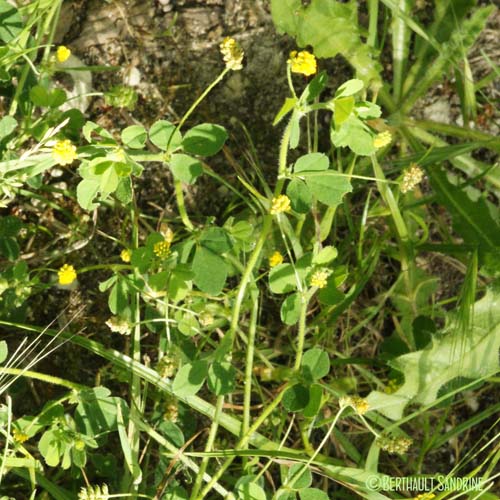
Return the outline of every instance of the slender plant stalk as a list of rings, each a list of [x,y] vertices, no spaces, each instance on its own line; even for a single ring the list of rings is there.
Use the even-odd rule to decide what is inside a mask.
[[[221,414],[224,402],[224,396],[218,396],[216,404],[214,417],[206,444],[205,448],[205,452],[208,453],[212,451],[213,446],[217,434],[220,414]],[[192,491],[190,498],[194,500],[197,496],[200,490],[207,468],[210,456],[206,455],[202,460]]]
[[[242,436],[236,445],[234,449],[244,449],[248,444],[253,433],[257,431],[262,424],[280,403],[288,384],[286,384],[275,398],[263,411],[244,436]],[[196,500],[201,500],[207,495],[216,483],[232,463],[236,457],[236,456],[229,457],[214,475],[211,480],[200,493]]]
[[[412,243],[409,236],[407,227],[391,189],[385,181],[385,176],[383,171],[378,162],[376,155],[371,156],[375,176],[377,179],[377,186],[383,199],[388,206],[395,226],[399,241],[401,265],[401,271],[403,274],[407,296],[411,299],[410,303],[412,308],[413,315],[416,316],[414,297],[414,291],[413,287],[415,268]],[[413,348],[415,347],[415,341],[410,331],[408,340]]]
[[[128,438],[130,443],[132,459],[133,463],[138,463],[140,451],[140,432],[135,423],[140,417],[140,410],[142,406],[141,387],[141,380],[137,373],[132,372],[130,383],[131,404],[130,405],[130,416],[128,428]],[[132,295],[132,308],[135,324],[132,335],[132,351],[131,358],[135,361],[141,363],[141,346],[140,301],[140,293],[138,292]],[[139,220],[138,222],[139,214],[134,194],[132,213],[133,228],[132,233],[133,248],[138,248],[139,244]],[[138,489],[138,485],[132,484],[131,487],[132,498],[137,498]],[[138,270],[133,271],[137,277]],[[126,470],[128,475],[128,468]]]
[[[253,302],[248,337],[245,368],[244,389],[244,404],[241,435],[244,436],[248,431],[250,424],[250,409],[251,403],[252,383],[255,343],[259,303],[258,297],[256,296]]]
[[[393,55],[393,97],[395,102],[398,104],[401,98],[404,72],[408,54],[409,32],[406,22],[399,13],[403,13],[408,14],[409,8],[409,4],[408,0],[399,0],[398,5],[398,10],[395,14],[393,11],[393,26],[392,33]]]
[[[367,44],[371,47],[376,47],[377,42],[378,24],[379,0],[368,0],[369,24],[368,31]]]
[[[37,47],[42,44],[42,39],[45,35],[54,19],[53,27],[49,34],[49,43],[51,43],[53,38],[61,6],[62,0],[58,0],[52,4],[43,27],[39,26],[34,44]],[[16,90],[15,94],[10,105],[9,114],[11,116],[15,115],[20,97],[23,91],[31,68],[29,64],[26,64],[23,68]],[[46,60],[50,52],[50,46],[46,46],[44,54],[44,60]]]
[[[21,376],[44,382],[50,384],[68,388],[68,389],[81,390],[85,388],[83,385],[73,382],[67,380],[56,376],[48,375],[43,373],[22,369],[4,367],[0,367],[0,374],[5,374],[17,376]]]
[[[188,230],[192,231],[194,226],[190,220],[186,210],[184,197],[182,185],[181,181],[177,179],[174,179],[175,193],[179,212],[182,221]]]
[[[295,360],[294,369],[297,373],[300,369],[304,349],[306,330],[306,321],[308,305],[311,297],[311,291],[308,292],[303,292],[301,295],[301,306],[299,320],[298,336],[297,347],[297,351]]]
[[[225,68],[219,75],[202,93],[183,116],[177,125],[174,131],[169,138],[166,149],[168,153],[170,144],[177,132],[179,132],[182,127],[187,120],[197,107],[211,91],[224,77],[229,70],[228,68]],[[186,228],[191,231],[193,230],[193,225],[188,216],[185,206],[184,197],[182,189],[182,182],[176,178],[174,181],[176,199],[181,219]]]

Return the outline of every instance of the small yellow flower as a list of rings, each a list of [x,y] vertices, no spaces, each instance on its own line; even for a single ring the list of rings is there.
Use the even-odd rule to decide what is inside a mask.
[[[369,406],[368,402],[364,399],[358,396],[354,396],[351,398],[352,402],[352,406],[356,411],[359,415],[363,415],[369,410]]]
[[[394,453],[403,454],[407,452],[413,442],[412,440],[407,438],[401,437],[386,436],[382,436],[377,439],[377,444],[381,449],[390,453]]]
[[[71,50],[65,46],[62,45],[57,48],[56,54],[56,58],[59,63],[63,63],[69,58],[71,54]]]
[[[284,262],[282,261],[284,260],[282,255],[279,251],[275,251],[269,258],[269,267],[274,267]]]
[[[390,144],[392,140],[392,136],[390,132],[389,131],[385,131],[380,133],[374,138],[373,142],[374,148],[378,149],[382,148]]]
[[[424,173],[420,167],[416,163],[410,164],[410,168],[404,171],[403,179],[400,188],[402,193],[406,193],[413,190],[423,179]]]
[[[14,428],[12,433],[14,441],[18,443],[23,443],[29,439],[28,435],[22,432],[15,428]]]
[[[153,248],[153,251],[156,256],[160,258],[165,258],[169,255],[170,251],[170,244],[168,241],[164,240],[155,244]]]
[[[243,67],[242,63],[244,56],[244,52],[238,42],[234,39],[230,37],[225,37],[220,46],[220,50],[227,68],[234,71],[241,70]]]
[[[310,284],[311,286],[319,288],[325,288],[327,284],[327,280],[330,273],[329,270],[325,269],[322,269],[315,271],[311,277]]]
[[[290,54],[290,58],[288,62],[291,66],[291,71],[294,73],[298,73],[307,76],[314,75],[317,71],[317,62],[315,56],[307,51],[303,51],[299,52],[293,50]]]
[[[369,410],[369,406],[368,402],[364,399],[358,396],[344,396],[339,399],[339,404],[342,409],[349,406],[353,408],[359,415],[363,415]]]
[[[289,211],[291,207],[291,203],[289,198],[285,195],[280,195],[277,197],[272,199],[270,213],[274,215],[285,212]]]
[[[74,282],[77,278],[77,273],[72,265],[65,264],[58,270],[59,284],[62,285],[69,285]]]
[[[425,494],[420,494],[415,497],[415,500],[432,500],[436,495],[432,493],[423,493]]]
[[[131,251],[128,249],[123,249],[120,254],[120,257],[122,261],[126,263],[130,263],[131,259]]]
[[[52,150],[52,155],[53,157],[59,165],[68,165],[72,163],[77,157],[76,147],[72,143],[71,141],[66,139],[57,141]]]

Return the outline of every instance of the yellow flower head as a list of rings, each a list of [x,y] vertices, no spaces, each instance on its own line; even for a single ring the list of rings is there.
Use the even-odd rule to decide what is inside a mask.
[[[29,439],[28,435],[15,428],[14,428],[12,433],[14,441],[18,443],[23,443]]]
[[[241,70],[243,67],[242,63],[244,56],[244,52],[238,42],[234,39],[230,37],[225,37],[220,46],[220,50],[223,56],[224,61],[227,69],[230,69],[234,71]]]
[[[59,269],[58,273],[59,283],[61,285],[69,285],[74,282],[77,278],[77,273],[72,265],[65,264]]]
[[[369,406],[368,402],[364,399],[358,396],[355,396],[351,397],[352,406],[359,415],[363,415],[369,410]]]
[[[390,144],[392,140],[392,136],[390,132],[389,131],[385,131],[380,133],[374,138],[373,142],[374,148],[378,149],[382,148]]]
[[[353,408],[359,415],[363,415],[369,410],[369,406],[368,402],[364,399],[358,396],[344,396],[339,399],[339,404],[342,409],[349,406]]]
[[[298,73],[307,76],[314,75],[317,71],[317,62],[315,56],[307,51],[292,51],[290,54],[290,58],[288,62],[291,66],[291,71],[294,73]]]
[[[280,195],[277,197],[272,199],[270,213],[274,215],[285,212],[289,211],[291,207],[291,203],[289,198],[285,195]]]
[[[160,258],[165,258],[169,255],[170,251],[170,244],[168,241],[164,240],[155,244],[153,248],[153,251],[156,256]]]
[[[56,58],[59,63],[63,63],[69,58],[71,54],[71,50],[65,46],[62,45],[57,48],[56,54]]]
[[[76,147],[72,143],[71,141],[66,139],[57,141],[52,150],[52,155],[53,157],[59,165],[68,165],[72,163],[77,157]]]
[[[413,190],[423,179],[424,173],[420,167],[416,163],[411,163],[409,169],[405,170],[400,188],[402,193],[406,193]]]
[[[382,436],[376,440],[377,444],[381,449],[390,453],[394,453],[403,454],[407,452],[413,442],[411,439],[406,438],[402,437],[386,436]]]
[[[269,258],[269,267],[274,267],[282,263],[284,259],[283,258],[282,254],[278,251],[275,251]]]
[[[120,254],[120,257],[123,262],[128,263],[131,261],[131,251],[128,249],[123,249]]]
[[[327,280],[330,273],[331,272],[327,269],[320,269],[316,271],[315,271],[311,277],[310,284],[311,286],[319,288],[324,288],[327,284]]]
[[[436,495],[432,493],[423,493],[425,494],[420,494],[415,497],[415,500],[432,500]]]

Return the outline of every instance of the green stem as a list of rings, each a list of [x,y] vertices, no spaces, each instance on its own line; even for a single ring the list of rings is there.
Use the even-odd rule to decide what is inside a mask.
[[[248,285],[251,280],[255,266],[256,266],[265,243],[272,228],[273,216],[267,213],[264,217],[260,236],[249,259],[242,276],[233,308],[233,312],[229,330],[220,345],[216,357],[221,359],[231,352],[239,321],[241,308],[246,292]],[[291,127],[291,120],[286,127],[280,148],[278,172],[278,180],[274,192],[274,197],[278,196],[281,192],[283,188],[285,180],[284,175],[286,171],[288,148],[290,139]]]
[[[401,267],[407,295],[411,300],[414,317],[416,315],[413,285],[415,268],[412,243],[409,236],[407,227],[398,205],[390,188],[385,182],[385,176],[383,171],[378,162],[376,155],[371,156],[375,176],[377,179],[377,186],[382,198],[389,208],[396,230],[399,242],[400,251]],[[414,349],[415,345],[413,337],[410,332],[408,340]]]
[[[375,47],[377,43],[378,21],[379,4],[379,0],[368,0],[369,24],[367,41],[367,45],[371,47]]]
[[[179,179],[174,179],[175,193],[176,198],[179,212],[182,221],[186,228],[191,231],[193,230],[193,225],[188,216],[185,205],[184,196],[182,188],[182,183]]]
[[[9,114],[11,116],[15,115],[21,93],[23,92],[26,81],[29,75],[30,65],[26,63],[24,67],[20,78],[19,79],[15,94],[11,103]],[[59,10],[61,6],[61,2],[60,0],[52,4],[46,20],[43,26],[37,34],[34,44],[37,47],[41,45],[42,39],[54,17],[59,14]],[[47,55],[50,51],[50,46],[45,47],[44,60],[48,57]],[[53,34],[52,31],[49,35],[49,40],[51,41]],[[54,30],[57,23],[56,21],[54,24]]]
[[[41,381],[51,384],[60,386],[76,390],[82,390],[86,388],[86,387],[80,384],[76,383],[63,379],[59,377],[49,375],[38,372],[28,370],[12,368],[4,367],[0,367],[0,374],[14,375],[18,377],[22,376]]]
[[[299,321],[298,337],[296,358],[295,360],[294,369],[297,373],[300,369],[305,342],[306,328],[306,319],[308,306],[311,295],[311,292],[304,292],[301,296],[301,305]]]
[[[189,117],[203,100],[211,91],[224,77],[229,70],[228,68],[225,68],[219,75],[203,92],[196,100],[191,106],[188,110],[183,116],[179,122],[174,132],[170,137],[167,146],[166,150],[168,151],[171,142],[173,138],[180,130]]]
[[[408,56],[409,31],[405,20],[401,17],[400,12],[407,14],[409,7],[408,0],[399,0],[397,8],[397,12],[393,12],[393,27],[392,32],[393,54],[393,96],[396,103],[400,101],[402,92],[403,78],[405,66]]]
[[[128,428],[128,437],[130,444],[133,463],[138,463],[140,443],[140,432],[135,423],[140,417],[141,401],[141,380],[137,373],[132,372],[130,382],[131,403],[130,408],[130,416]],[[141,347],[140,302],[140,293],[138,292],[132,296],[132,310],[135,325],[132,336],[132,353],[131,358],[139,364],[141,361]],[[133,224],[132,229],[132,238],[133,248],[139,248],[139,222],[138,224],[139,213],[134,196],[133,202],[132,215]],[[137,498],[138,489],[138,485],[132,484],[131,487],[132,498]],[[134,273],[136,278],[139,278],[138,272],[135,268]],[[128,468],[126,473],[128,478]]]
[[[168,153],[171,142],[174,137],[197,107],[216,85],[221,81],[229,69],[225,68],[219,75],[203,92],[191,106],[181,119],[176,127],[174,132],[170,135],[167,145],[166,151]],[[176,200],[182,221],[188,230],[193,231],[193,226],[188,216],[184,201],[184,196],[182,190],[182,184],[180,180],[176,179],[174,180]]]
[[[293,486],[295,482],[311,464],[319,454],[321,450],[328,440],[335,427],[338,420],[344,409],[345,408],[340,408],[328,430],[320,444],[316,449],[309,459],[290,479],[286,484],[287,485]]]
[[[221,414],[224,402],[224,396],[218,396],[216,404],[214,417],[206,444],[205,448],[205,452],[208,453],[212,451],[213,446],[217,433],[220,414]],[[202,460],[193,488],[190,498],[192,500],[196,499],[201,487],[207,468],[210,457],[207,454]]]
[[[264,410],[247,432],[239,441],[236,445],[234,449],[242,449],[247,446],[253,434],[262,424],[280,403],[288,384],[286,384],[277,396]],[[216,483],[232,463],[236,457],[236,456],[229,457],[213,476],[211,480],[200,493],[196,500],[202,500],[210,491]]]
[[[245,366],[244,391],[244,404],[242,424],[242,436],[244,436],[248,431],[250,424],[250,409],[251,403],[252,383],[253,369],[255,342],[257,326],[258,308],[259,303],[257,296],[253,302],[247,345],[246,361]]]

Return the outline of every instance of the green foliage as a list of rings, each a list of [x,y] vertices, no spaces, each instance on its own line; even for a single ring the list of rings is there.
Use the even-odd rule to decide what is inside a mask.
[[[6,336],[0,343],[3,400],[0,412],[2,494],[15,485],[17,496],[61,499],[109,497],[266,499],[313,500],[356,495],[375,500],[387,497],[369,488],[367,481],[384,473],[414,475],[429,468],[429,458],[449,455],[451,443],[463,438],[464,445],[452,450],[459,464],[472,448],[468,436],[490,431],[481,427],[499,408],[485,405],[499,367],[499,268],[498,175],[484,151],[498,152],[498,141],[480,125],[464,127],[415,119],[409,111],[437,80],[453,71],[462,87],[458,93],[465,118],[474,119],[479,102],[486,109],[488,75],[477,85],[474,65],[466,56],[493,9],[470,2],[439,2],[422,12],[416,2],[368,2],[366,14],[354,0],[271,0],[272,15],[276,25],[321,59],[340,55],[354,66],[356,75],[335,74],[336,89],[325,70],[304,78],[287,62],[288,96],[275,108],[274,126],[284,126],[274,165],[259,158],[262,144],[253,144],[254,129],[243,126],[245,143],[232,127],[192,121],[199,103],[232,71],[228,66],[183,114],[164,120],[125,111],[130,126],[118,130],[113,120],[117,112],[105,107],[108,129],[84,116],[53,76],[66,70],[52,47],[60,4],[46,0],[24,4],[18,9],[0,0],[0,76],[5,114],[0,123],[0,325]],[[134,111],[139,102],[136,90],[119,84],[103,94],[106,105]],[[59,141],[76,148],[77,168],[64,164],[46,174],[60,159],[51,148]],[[418,441],[418,460],[380,460],[382,451],[405,452],[409,437]],[[79,279],[69,285],[58,285],[57,271],[64,265],[74,266]],[[473,471],[487,477],[495,467],[493,451]],[[391,147],[374,148],[376,133],[391,130]],[[35,326],[51,320],[64,331]],[[453,396],[466,387],[459,410]],[[41,334],[26,345],[21,335]],[[393,62],[382,75],[378,58],[385,63]],[[211,179],[192,187],[205,172]],[[214,198],[196,205],[205,192]]]
[[[213,156],[222,148],[228,136],[226,131],[222,126],[206,123],[194,127],[187,131],[183,138],[182,145],[183,149],[188,153],[201,156]]]
[[[406,406],[410,403],[428,405],[436,402],[440,388],[458,377],[468,379],[479,379],[489,376],[499,371],[498,352],[500,348],[500,324],[499,305],[500,297],[497,288],[489,289],[485,296],[473,305],[474,323],[470,332],[461,332],[457,329],[453,316],[449,316],[447,328],[438,336],[434,336],[430,346],[423,350],[416,351],[396,358],[389,363],[392,368],[404,374],[405,382],[398,390],[391,394],[385,394],[374,390],[367,399],[371,407],[380,413],[394,420],[400,419]]]
[[[271,5],[273,20],[279,32],[285,32],[297,39],[297,44],[301,47],[312,46],[317,57],[331,58],[340,53],[345,56],[356,70],[360,78],[366,83],[371,83],[375,86],[380,86],[379,66],[373,58],[371,49],[360,40],[361,33],[358,23],[357,3],[352,0],[346,3],[326,0],[313,0],[305,7],[300,0],[272,0]],[[332,32],[336,36],[331,36]]]
[[[124,108],[133,111],[137,105],[138,96],[135,90],[131,87],[123,85],[116,85],[104,94],[105,102],[108,106],[119,108]]]
[[[500,229],[498,208],[494,207],[486,200],[480,197],[473,201],[467,191],[451,183],[442,169],[432,168],[429,175],[434,190],[440,203],[448,209],[453,219],[453,229],[470,244],[478,246],[482,254],[500,247]]]

